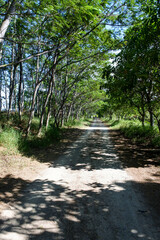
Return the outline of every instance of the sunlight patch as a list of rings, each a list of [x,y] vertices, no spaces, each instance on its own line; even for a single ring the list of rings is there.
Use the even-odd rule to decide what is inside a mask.
[[[108,128],[106,127],[89,127],[89,130],[106,130],[106,132]]]
[[[3,240],[28,240],[29,239],[27,235],[17,233],[13,232],[9,232],[11,233],[1,234],[0,235],[0,239]]]
[[[76,222],[80,222],[80,220],[76,217],[70,214],[66,214],[65,217],[67,219],[70,221]]]
[[[11,219],[15,217],[16,213],[12,210],[3,210],[2,214],[1,215],[2,218],[5,219]]]
[[[118,186],[114,184],[115,185],[111,185],[109,188],[109,190],[111,190],[115,192],[125,191],[124,190],[126,189],[120,186]]]

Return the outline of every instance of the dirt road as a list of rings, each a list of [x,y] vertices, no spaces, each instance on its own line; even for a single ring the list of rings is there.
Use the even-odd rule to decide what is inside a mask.
[[[61,157],[54,161],[52,167],[46,170],[31,184],[30,183],[23,193],[23,196],[11,209],[3,211],[0,217],[0,240],[28,240],[32,239],[37,240],[101,240],[160,240],[160,232],[154,221],[154,216],[150,211],[139,193],[135,191],[132,184],[133,180],[122,167],[114,148],[109,138],[107,128],[97,119],[76,142],[68,148]]]

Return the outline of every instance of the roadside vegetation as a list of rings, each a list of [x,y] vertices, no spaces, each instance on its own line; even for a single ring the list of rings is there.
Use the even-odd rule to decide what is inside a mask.
[[[139,120],[123,120],[125,119],[118,120],[114,119],[112,120],[108,120],[104,119],[105,122],[113,129],[119,129],[121,133],[123,133],[125,137],[129,138],[130,139],[136,143],[152,145],[154,147],[160,147],[160,136],[159,132],[158,127],[151,127],[147,122],[143,127]]]
[[[22,116],[22,120],[20,123],[18,120],[18,114],[14,112],[11,116],[9,121],[7,121],[7,117],[8,116],[3,113],[1,118],[0,125],[0,146],[4,148],[3,149],[2,153],[5,154],[16,154],[23,153],[27,154],[36,149],[44,149],[52,144],[56,143],[60,141],[63,135],[63,132],[65,128],[71,128],[82,127],[85,125],[89,125],[89,120],[84,118],[78,119],[73,119],[75,120],[70,119],[63,127],[57,128],[53,126],[51,122],[47,129],[43,128],[40,136],[37,136],[37,133],[39,125],[39,121],[40,121],[38,117],[34,117],[34,118],[32,122],[30,135],[26,138],[25,131],[28,119],[28,115],[24,115]]]

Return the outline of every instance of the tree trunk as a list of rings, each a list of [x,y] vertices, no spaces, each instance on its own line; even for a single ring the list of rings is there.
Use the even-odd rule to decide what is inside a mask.
[[[150,120],[150,126],[153,127],[154,123],[153,115],[152,110],[149,110]]]
[[[47,117],[46,122],[46,131],[48,129],[49,121],[51,113],[51,107],[49,102]]]
[[[0,72],[0,113],[2,109],[2,69]]]
[[[37,56],[37,60],[36,71],[36,85],[38,83],[39,79],[39,75],[40,61],[40,56]],[[37,91],[36,107],[37,111],[38,118],[39,117],[40,111],[40,110],[39,107],[40,109],[39,102],[39,96]],[[38,52],[40,52],[40,40],[39,38],[38,45]]]
[[[48,91],[47,96],[45,100],[44,106],[43,106],[41,115],[39,128],[38,132],[38,136],[40,136],[44,120],[44,117],[47,105],[52,92],[53,82],[54,77],[52,76],[50,81]]]
[[[6,106],[6,110],[8,110],[8,94],[7,91],[8,93],[7,88],[7,79],[5,77],[5,100]]]
[[[41,133],[41,132],[44,120],[45,110],[46,112],[46,107],[51,96],[53,91],[53,87],[55,78],[56,65],[57,59],[57,52],[55,52],[53,65],[52,68],[51,78],[50,81],[47,95],[44,105],[42,109],[41,117],[40,122],[38,133],[38,137]]]
[[[68,122],[71,115],[72,108],[72,104],[70,104],[69,109],[67,114],[67,118],[66,121]]]
[[[22,91],[23,77],[23,66],[21,61],[20,64],[20,70],[19,83],[18,98],[18,107],[19,117],[19,121],[21,121],[22,109]],[[19,54],[21,60],[22,58],[22,46],[17,47],[19,48]]]
[[[8,120],[10,116],[10,111],[12,107],[13,94],[14,94],[15,81],[16,69],[18,65],[16,64],[17,65],[12,65],[10,79],[10,88],[9,99],[9,103],[8,116]],[[14,50],[15,46],[13,43],[12,54],[12,61],[14,61]]]
[[[48,110],[46,122],[46,130],[47,130],[49,123],[49,121],[51,113],[51,105],[53,94],[53,83],[52,85],[51,94],[49,99]]]
[[[30,132],[31,125],[33,117],[34,117],[35,107],[36,100],[37,92],[41,83],[40,81],[39,84],[38,82],[35,88],[32,100],[31,108],[30,115],[27,128],[26,133],[26,138]]]
[[[5,35],[10,23],[12,18],[15,13],[15,10],[16,0],[12,0],[11,4],[10,5],[3,21],[0,28],[0,61],[2,58],[2,47]]]
[[[159,131],[160,134],[160,119],[157,119],[157,124]]]

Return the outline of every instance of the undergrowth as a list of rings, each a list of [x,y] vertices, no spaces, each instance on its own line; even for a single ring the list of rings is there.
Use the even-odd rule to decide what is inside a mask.
[[[144,126],[142,126],[141,122],[137,120],[111,120],[106,122],[113,128],[111,129],[119,129],[126,137],[131,139],[135,141],[135,142],[142,143],[150,144],[157,147],[160,147],[160,134],[158,130],[158,128],[151,127],[147,124]]]
[[[60,141],[63,130],[62,128],[57,128],[53,126],[53,124],[50,125],[46,131],[45,126],[42,130],[42,133],[40,137],[37,136],[37,134],[39,126],[39,118],[36,117],[32,120],[31,131],[30,135],[26,138],[25,137],[25,131],[27,127],[28,120],[28,116],[23,114],[22,118],[21,123],[18,118],[18,114],[14,113],[15,114],[12,114],[9,121],[7,121],[7,114],[1,114],[0,117],[0,146],[4,147],[3,153],[6,154],[16,154],[20,153],[27,154],[31,152],[36,148],[37,149],[42,149],[47,147],[53,143]],[[88,121],[83,119],[77,120],[73,120],[69,119],[71,120],[65,125],[68,127],[78,127],[86,125],[89,123]]]
[[[36,135],[31,135],[26,139],[24,135],[23,136],[19,129],[16,129],[12,127],[6,127],[5,129],[1,129],[0,136],[0,145],[4,147],[5,148],[4,153],[10,154],[25,153],[30,152],[32,149],[37,148],[43,148],[48,146],[52,143],[56,141],[59,141],[60,137],[60,130],[56,128],[51,128],[51,127],[40,137],[34,136]]]
[[[41,137],[37,137],[37,135],[39,124],[39,119],[35,117],[32,122],[31,129],[31,133],[27,139],[25,137],[25,130],[27,126],[28,120],[28,116],[24,115],[21,122],[19,122],[18,115],[16,114],[12,114],[9,121],[7,121],[7,115],[5,114],[1,114],[0,117],[0,146],[2,146],[4,150],[3,149],[3,154],[13,154],[24,153],[28,153],[34,149],[35,148],[44,148],[48,146],[52,143],[56,141],[59,141],[60,137],[60,129],[55,128],[50,126],[48,127],[47,131],[43,129]]]
[[[90,119],[86,119],[82,118],[80,119],[72,119],[74,120],[70,119],[69,120],[67,123],[65,123],[66,128],[67,127],[80,127],[85,125],[89,125],[89,123]]]

